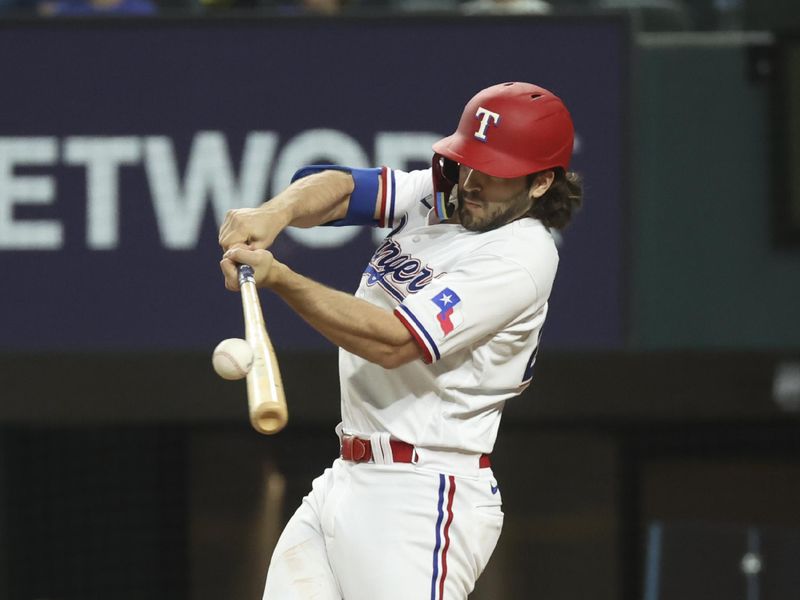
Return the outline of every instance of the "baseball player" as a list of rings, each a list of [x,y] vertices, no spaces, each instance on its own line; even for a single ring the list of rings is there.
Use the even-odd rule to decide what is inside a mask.
[[[312,489],[285,528],[269,564],[264,599],[422,600],[463,599],[472,591],[498,540],[503,520],[501,496],[490,461],[504,403],[529,385],[558,261],[551,229],[565,227],[582,200],[580,182],[568,169],[573,145],[573,126],[567,109],[554,93],[527,83],[513,82],[492,86],[478,93],[467,103],[455,133],[435,143],[431,169],[407,172],[387,168],[365,169],[316,165],[301,169],[287,189],[259,208],[229,211],[220,231],[226,288],[238,290],[236,264],[252,264],[258,285],[273,290],[315,329],[339,346],[341,392],[340,457],[313,482]],[[355,296],[326,287],[292,271],[266,250],[286,226],[367,224],[393,228],[367,264]]]

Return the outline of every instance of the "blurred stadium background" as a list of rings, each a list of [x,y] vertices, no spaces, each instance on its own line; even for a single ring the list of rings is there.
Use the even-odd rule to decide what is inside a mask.
[[[493,461],[505,497],[505,534],[472,599],[769,600],[796,598],[800,584],[800,262],[800,7],[792,0],[585,0],[513,3],[424,0],[280,2],[276,0],[0,1],[0,600],[260,599],[271,546],[313,479],[335,456],[338,391],[335,350],[274,299],[263,295],[267,322],[281,360],[292,420],[285,431],[267,439],[247,424],[244,384],[219,381],[210,368],[210,352],[219,340],[244,334],[238,297],[224,291],[217,267],[216,228],[226,208],[257,204],[283,185],[307,161],[420,168],[430,159],[430,142],[454,128],[464,102],[477,89],[502,80],[530,80],[556,91],[572,109],[578,136],[574,167],[587,178],[586,206],[561,241],[562,263],[532,387],[508,405]],[[353,290],[377,238],[371,231],[288,232],[275,248],[290,265],[333,286]]]

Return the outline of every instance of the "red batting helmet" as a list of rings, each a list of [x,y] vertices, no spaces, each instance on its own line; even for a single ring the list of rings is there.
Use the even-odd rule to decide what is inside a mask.
[[[556,167],[568,168],[572,153],[574,132],[571,117],[561,100],[550,91],[528,83],[510,82],[492,86],[481,91],[466,104],[456,132],[432,145],[434,152],[446,158],[495,177],[514,178]],[[434,164],[439,161],[435,155]]]

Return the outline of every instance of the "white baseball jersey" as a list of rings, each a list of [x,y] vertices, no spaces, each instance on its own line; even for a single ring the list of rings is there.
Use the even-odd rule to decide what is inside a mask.
[[[420,346],[425,357],[394,369],[388,370],[344,350],[339,350],[343,431],[366,437],[373,433],[388,432],[394,437],[420,447],[458,450],[473,453],[490,453],[494,446],[504,402],[528,387],[558,262],[557,248],[549,231],[538,219],[523,218],[487,232],[470,232],[460,225],[439,222],[429,203],[433,190],[431,170],[404,172],[385,168],[381,170],[383,188],[380,225],[394,228],[372,257],[362,277],[356,296],[395,312]]]

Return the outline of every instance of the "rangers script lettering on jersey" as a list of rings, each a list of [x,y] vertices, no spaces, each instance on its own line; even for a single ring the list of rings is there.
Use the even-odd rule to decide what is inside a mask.
[[[400,302],[408,294],[416,293],[426,286],[432,280],[432,270],[410,255],[402,253],[399,244],[389,236],[381,245],[375,253],[365,272],[366,286],[372,286],[378,284]]]

